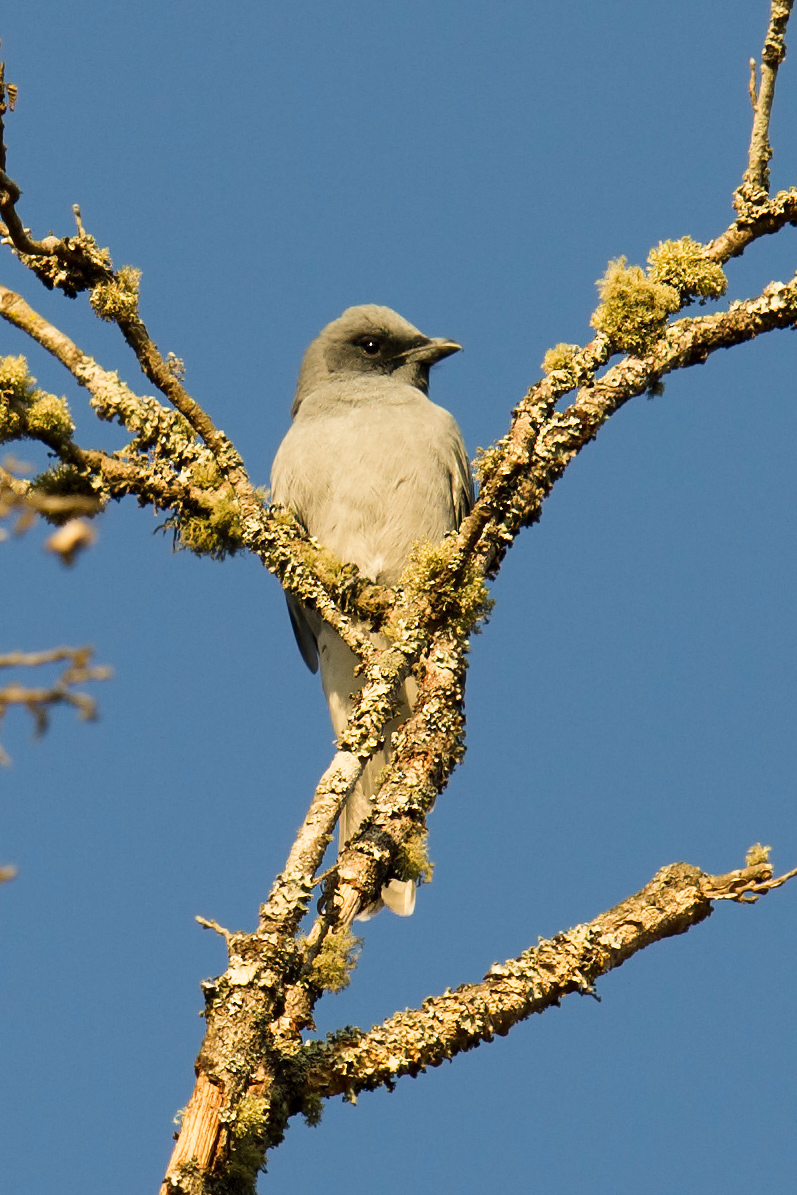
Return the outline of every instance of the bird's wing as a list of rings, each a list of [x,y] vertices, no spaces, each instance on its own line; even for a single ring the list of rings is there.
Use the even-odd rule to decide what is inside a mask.
[[[319,666],[319,656],[316,638],[308,622],[300,602],[290,594],[286,593],[286,600],[291,623],[296,640],[303,659],[312,673],[317,673]]]
[[[474,485],[470,462],[458,428],[454,444],[454,451],[451,472],[451,486],[454,511],[457,528],[469,513],[473,505],[474,499]]]

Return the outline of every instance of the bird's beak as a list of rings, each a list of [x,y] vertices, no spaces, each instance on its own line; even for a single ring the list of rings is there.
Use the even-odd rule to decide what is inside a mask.
[[[431,366],[446,357],[462,349],[461,345],[456,342],[442,338],[435,338],[410,349],[399,355],[404,362],[420,362]]]

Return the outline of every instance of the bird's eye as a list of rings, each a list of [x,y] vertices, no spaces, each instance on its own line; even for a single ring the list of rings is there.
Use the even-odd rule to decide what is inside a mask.
[[[361,337],[356,343],[368,357],[374,357],[379,354],[381,347],[380,341],[371,337]]]

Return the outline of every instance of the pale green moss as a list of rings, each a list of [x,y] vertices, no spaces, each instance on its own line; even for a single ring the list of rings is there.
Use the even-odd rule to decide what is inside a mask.
[[[214,489],[221,484],[222,478],[219,470],[214,460],[210,457],[196,461],[188,470],[191,484],[203,489]]]
[[[604,277],[597,283],[601,302],[591,318],[592,326],[606,335],[616,348],[633,355],[641,356],[647,353],[664,330],[668,316],[679,309],[681,302],[678,291],[674,287],[649,279],[639,266],[627,266],[625,257],[610,262]]]
[[[647,256],[650,267],[649,277],[653,282],[666,284],[674,288],[684,297],[705,299],[722,297],[727,288],[727,280],[721,266],[705,257],[705,246],[688,236],[676,241],[663,241]]]
[[[328,934],[313,962],[309,976],[311,982],[321,989],[336,992],[343,990],[349,985],[352,972],[355,968],[363,940],[357,937],[347,927]]]
[[[121,318],[128,318],[136,315],[138,310],[138,300],[141,271],[129,266],[121,268],[112,280],[100,283],[91,289],[90,303],[98,317],[109,322],[113,322]]]
[[[580,350],[579,346],[574,344],[560,343],[545,352],[542,367],[545,373],[566,370],[572,366],[575,356]]]

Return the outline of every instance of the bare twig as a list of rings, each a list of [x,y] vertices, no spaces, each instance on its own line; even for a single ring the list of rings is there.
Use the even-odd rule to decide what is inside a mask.
[[[75,708],[83,720],[96,718],[96,702],[87,694],[74,690],[73,686],[106,679],[112,674],[108,667],[91,665],[92,649],[88,647],[74,648],[64,647],[33,653],[14,652],[0,656],[0,668],[35,668],[54,663],[65,662],[67,666],[52,685],[35,687],[12,683],[0,688],[0,723],[11,706],[24,706],[33,719],[36,733],[41,734],[47,729],[50,709],[58,705],[69,705]],[[8,763],[8,757],[0,747],[0,762]]]
[[[756,90],[755,79],[755,61],[751,60],[750,94],[753,104],[754,118],[748,157],[748,164],[739,193],[741,203],[756,203],[769,193],[769,162],[772,156],[772,149],[769,138],[769,128],[776,81],[778,70],[786,55],[785,31],[793,5],[793,0],[772,0],[770,8],[770,19],[763,47],[760,71],[760,86]]]

